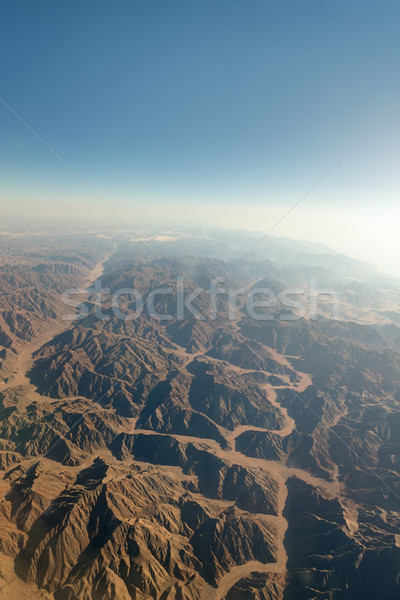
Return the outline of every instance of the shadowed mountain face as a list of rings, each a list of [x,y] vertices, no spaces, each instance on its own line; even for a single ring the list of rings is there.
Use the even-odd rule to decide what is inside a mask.
[[[135,243],[114,232],[97,235],[0,235],[0,598],[71,600],[393,600],[400,596],[400,289],[396,281],[380,276],[366,265],[309,246],[272,238],[245,259],[246,236],[222,234],[200,238],[174,236],[172,241]],[[314,302],[312,286],[314,279],[326,291]],[[261,290],[268,290],[268,303],[260,301]],[[332,314],[332,297],[340,312]],[[259,303],[249,309],[250,295]]]

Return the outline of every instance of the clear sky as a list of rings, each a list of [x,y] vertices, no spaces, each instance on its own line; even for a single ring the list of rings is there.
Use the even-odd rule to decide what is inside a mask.
[[[394,0],[139,0],[3,0],[0,4],[1,97],[124,219],[164,215],[171,220],[184,217],[267,230],[400,98],[400,1]],[[275,230],[274,234],[315,239],[386,266],[397,247],[399,192],[399,105],[392,110]],[[0,102],[0,201],[4,214],[65,216],[75,214],[103,215],[105,210],[87,188]]]

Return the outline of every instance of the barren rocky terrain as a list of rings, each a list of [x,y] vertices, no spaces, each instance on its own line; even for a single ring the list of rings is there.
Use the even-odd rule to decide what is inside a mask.
[[[273,241],[262,251],[242,259],[241,245],[224,236],[202,243],[196,238],[174,238],[143,245],[120,233],[0,235],[0,598],[63,600],[393,600],[400,597],[400,285],[347,258],[314,254]],[[282,290],[303,285],[309,298],[311,277],[338,294],[341,315],[331,316],[329,298],[322,298],[318,316],[308,304],[303,316],[283,305]],[[246,310],[246,293],[263,287],[273,290],[279,301],[271,308],[260,308],[257,318]],[[128,291],[134,288],[155,310],[138,312],[138,298]],[[75,307],[66,306],[62,293],[76,287]],[[179,281],[193,309],[179,303]],[[220,281],[215,300],[207,291],[218,277]],[[105,289],[100,301],[92,289],[96,281]],[[228,289],[245,289],[233,297]]]

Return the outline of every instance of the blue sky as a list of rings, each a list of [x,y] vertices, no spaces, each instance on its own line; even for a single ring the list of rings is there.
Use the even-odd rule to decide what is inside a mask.
[[[187,212],[204,202],[239,208],[246,202],[255,207],[287,207],[303,194],[400,96],[400,5],[399,1],[300,0],[131,0],[105,1],[3,0],[0,6],[1,97],[100,194],[115,199],[120,210],[153,202],[169,208],[173,200],[183,203]],[[0,105],[0,165],[2,203],[12,198],[14,209],[40,211],[44,197],[56,209],[87,197],[87,189],[12,115]],[[307,199],[308,204],[320,207],[376,205],[377,201],[391,207],[397,203],[400,107],[396,108]]]

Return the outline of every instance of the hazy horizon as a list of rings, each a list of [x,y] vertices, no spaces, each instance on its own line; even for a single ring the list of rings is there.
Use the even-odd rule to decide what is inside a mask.
[[[156,220],[149,215],[134,218],[131,212],[121,210],[117,212],[119,219],[102,207],[101,214],[86,215],[73,218],[66,214],[62,217],[56,217],[50,213],[45,217],[24,215],[5,218],[0,228],[0,232],[5,229],[37,227],[78,227],[84,230],[93,229],[124,229],[131,230],[135,235],[137,230],[148,228],[155,234],[175,230],[182,231],[221,230],[241,230],[255,235],[255,243],[266,235],[323,245],[333,252],[369,263],[384,274],[400,277],[400,266],[397,258],[400,252],[400,241],[397,236],[399,217],[398,212],[386,221],[382,217],[381,211],[370,212],[367,218],[363,215],[362,229],[357,229],[360,225],[358,211],[348,211],[346,219],[342,211],[336,213],[324,211],[303,213],[300,225],[296,214],[289,214],[282,223],[276,224],[284,213],[280,207],[263,209],[264,219],[259,216],[246,222],[239,213],[215,220],[203,218],[200,211],[199,218],[185,218],[180,210],[179,217],[175,219],[171,217],[163,219],[158,215]],[[321,230],[321,221],[329,220],[330,230]],[[337,235],[338,228],[342,228],[341,237]],[[206,213],[217,210],[210,206]],[[261,224],[265,224],[265,229],[261,229]],[[152,207],[149,212],[157,210]],[[270,228],[274,229],[268,234]]]

